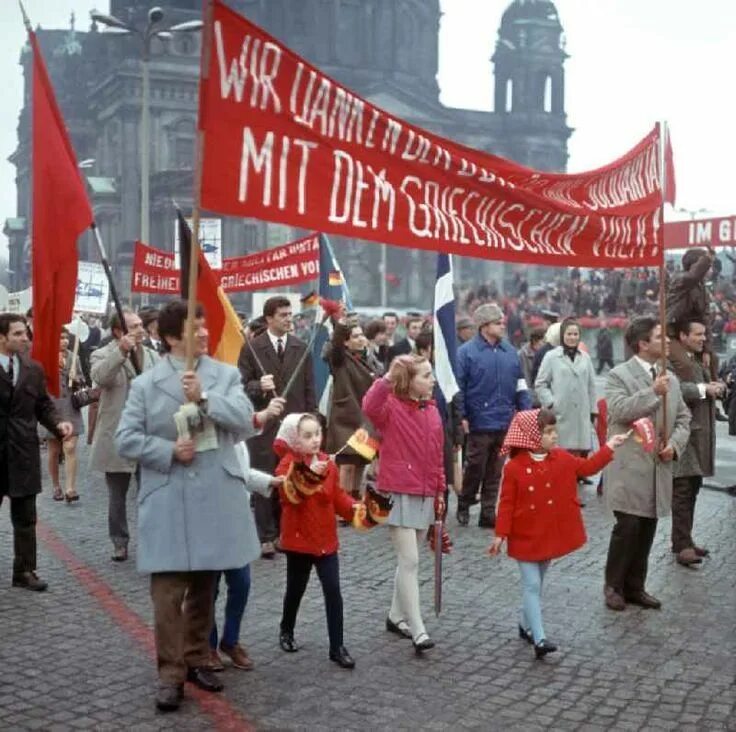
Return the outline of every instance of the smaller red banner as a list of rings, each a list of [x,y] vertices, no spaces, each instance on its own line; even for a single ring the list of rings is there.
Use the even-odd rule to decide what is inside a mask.
[[[317,235],[312,235],[275,248],[240,257],[224,259],[222,270],[214,270],[222,289],[227,292],[253,291],[297,284],[319,278],[319,239]],[[180,284],[180,271],[175,265],[175,259],[173,254],[136,242],[130,291],[157,294],[180,294]]]
[[[664,230],[666,249],[674,249],[704,246],[736,246],[736,215],[723,217],[689,220],[665,223]]]

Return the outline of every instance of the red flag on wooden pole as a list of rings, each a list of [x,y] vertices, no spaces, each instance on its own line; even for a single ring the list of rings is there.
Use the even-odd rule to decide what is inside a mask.
[[[93,214],[65,127],[35,34],[26,23],[33,55],[32,110],[32,268],[34,335],[32,356],[44,367],[50,393],[59,395],[59,339],[62,326],[71,321],[76,291],[78,258],[77,241],[79,235],[93,223]]]

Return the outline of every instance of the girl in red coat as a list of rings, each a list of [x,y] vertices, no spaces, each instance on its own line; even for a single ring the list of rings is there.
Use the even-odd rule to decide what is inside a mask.
[[[337,465],[325,454],[320,452],[322,433],[320,423],[314,415],[297,413],[288,415],[283,421],[274,443],[274,449],[281,458],[275,474],[287,476],[279,491],[282,509],[280,544],[286,555],[287,579],[280,630],[280,647],[286,652],[292,653],[300,650],[294,639],[294,629],[299,606],[314,565],[321,583],[324,596],[330,646],[328,658],[344,668],[352,668],[356,665],[343,643],[343,606],[339,580],[338,541],[335,514],[358,525],[365,519],[365,507],[353,500],[339,485]]]
[[[420,612],[418,574],[418,549],[434,517],[443,515],[446,484],[444,473],[444,428],[437,408],[431,398],[435,381],[430,362],[425,358],[413,354],[394,358],[386,378],[376,380],[363,398],[363,413],[381,433],[381,446],[379,454],[378,489],[391,495],[393,503],[388,520],[389,530],[398,560],[392,604],[386,622],[387,631],[412,640],[417,654],[435,647],[427,633]]]
[[[613,459],[613,450],[626,439],[626,435],[613,436],[595,455],[581,459],[557,447],[556,419],[553,412],[543,409],[518,412],[511,423],[501,452],[510,453],[510,458],[504,467],[495,528],[495,537],[489,550],[492,555],[498,554],[504,542],[508,542],[508,555],[518,560],[521,574],[523,603],[518,635],[533,645],[536,657],[541,658],[557,649],[546,637],[542,622],[541,594],[544,577],[551,561],[579,549],[587,541],[577,494],[577,480],[597,473]]]

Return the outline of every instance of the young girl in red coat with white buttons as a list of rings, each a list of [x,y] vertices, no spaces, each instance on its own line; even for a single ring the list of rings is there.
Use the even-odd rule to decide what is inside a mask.
[[[339,485],[338,468],[328,455],[321,452],[322,430],[317,416],[295,412],[284,419],[274,442],[274,450],[281,458],[275,473],[286,477],[279,490],[282,507],[280,545],[286,556],[287,579],[280,630],[280,647],[286,652],[297,652],[299,648],[294,639],[296,617],[313,565],[321,582],[324,596],[330,646],[329,658],[343,668],[352,668],[356,665],[343,643],[343,603],[340,589],[336,514],[359,527],[365,517],[365,507],[349,496]]]
[[[378,489],[391,495],[393,503],[387,522],[398,560],[392,604],[386,622],[387,631],[412,640],[417,655],[432,648],[434,644],[426,631],[420,609],[418,575],[419,548],[434,517],[444,515],[444,494],[446,487],[444,471],[444,429],[438,409],[431,398],[435,381],[431,365],[427,359],[416,355],[403,355],[394,359],[386,377],[375,381],[363,398],[363,412],[381,434],[378,471]]]
[[[495,537],[489,549],[490,555],[498,554],[504,542],[508,543],[508,555],[518,561],[521,573],[523,602],[518,636],[533,645],[537,659],[557,650],[556,646],[547,640],[542,622],[541,595],[544,577],[551,561],[579,549],[587,541],[577,494],[577,480],[597,473],[613,459],[613,450],[626,440],[626,435],[615,435],[598,452],[587,458],[577,457],[557,447],[556,417],[549,409],[519,411],[511,423],[501,451],[511,455],[504,467],[495,526]]]

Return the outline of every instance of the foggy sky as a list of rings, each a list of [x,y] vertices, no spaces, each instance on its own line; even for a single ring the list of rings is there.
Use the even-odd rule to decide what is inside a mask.
[[[736,54],[736,3],[732,0],[556,0],[556,5],[567,37],[566,104],[569,125],[575,129],[569,144],[569,172],[594,168],[611,161],[633,146],[661,118],[670,123],[675,156],[678,206],[691,210],[706,209],[714,215],[736,214],[736,169],[734,65]],[[440,39],[440,85],[442,102],[451,107],[492,110],[493,100],[492,56],[502,13],[510,0],[441,0],[443,12]],[[22,99],[22,78],[18,60],[26,36],[16,2],[0,1],[0,79],[8,102],[0,119],[0,222],[16,214],[15,169],[5,160],[15,150],[17,121]],[[90,9],[109,10],[108,0],[24,0],[31,22],[47,28],[67,28],[72,9],[76,14],[78,30],[88,29]],[[7,248],[7,239],[0,235],[0,254]]]

